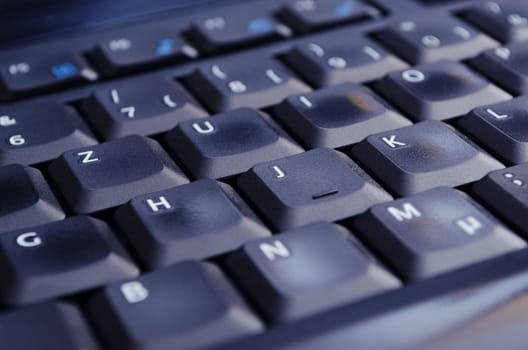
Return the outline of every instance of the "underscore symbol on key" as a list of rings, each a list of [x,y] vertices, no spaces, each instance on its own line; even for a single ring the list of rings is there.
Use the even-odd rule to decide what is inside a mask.
[[[305,106],[308,108],[312,108],[313,107],[313,103],[305,96],[301,96],[300,98],[299,96],[299,101]]]
[[[274,173],[276,178],[279,179],[284,178],[286,176],[285,173],[279,166],[276,165],[271,167]]]
[[[135,117],[135,113],[136,111],[135,107],[131,106],[127,107],[124,107],[120,109],[120,112],[124,114],[129,118],[133,118]]]
[[[493,117],[498,120],[502,120],[510,117],[510,115],[506,114],[500,114],[493,110],[494,109],[489,108],[485,110],[487,111],[486,112]]]
[[[380,53],[371,47],[370,46],[366,46],[364,47],[363,48],[363,52],[370,57],[375,61],[379,61],[381,58],[382,57]]]
[[[120,102],[120,97],[118,91],[116,89],[112,89],[111,91],[111,95],[112,101],[114,104],[119,104]]]
[[[267,69],[266,71],[266,75],[270,80],[276,84],[280,84],[284,81],[283,80],[273,69]]]

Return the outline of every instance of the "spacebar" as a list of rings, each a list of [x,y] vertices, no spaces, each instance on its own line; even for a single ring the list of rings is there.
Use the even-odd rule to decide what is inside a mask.
[[[528,249],[517,252],[435,278],[411,285],[357,304],[346,306],[312,318],[274,328],[263,334],[228,345],[225,349],[265,349],[314,350],[329,349],[408,350],[429,349],[440,350],[477,349],[482,350],[493,349],[510,350],[525,349],[528,342],[528,258]]]

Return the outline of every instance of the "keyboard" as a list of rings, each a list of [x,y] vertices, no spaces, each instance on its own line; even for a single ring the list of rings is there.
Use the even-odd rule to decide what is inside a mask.
[[[256,0],[219,2],[110,26],[62,34],[2,50],[0,57],[0,348],[10,350],[326,349],[526,349],[528,343],[526,295],[528,280],[528,2],[511,0]]]

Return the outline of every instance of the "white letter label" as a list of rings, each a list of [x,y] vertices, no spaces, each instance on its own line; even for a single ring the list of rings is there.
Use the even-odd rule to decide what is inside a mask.
[[[212,133],[215,129],[213,125],[208,121],[206,121],[202,124],[206,127],[202,127],[199,123],[193,123],[192,126],[195,131],[201,134],[207,134]]]
[[[121,291],[127,301],[132,304],[140,302],[148,298],[149,292],[141,282],[134,281],[132,282],[124,283],[121,287]]]
[[[389,136],[391,137],[382,137],[382,141],[387,144],[390,148],[397,148],[407,146],[407,144],[403,142],[397,141],[396,138],[398,136],[394,135]]]
[[[30,233],[26,233],[19,235],[16,239],[16,243],[20,246],[26,248],[34,247],[38,246],[42,244],[42,240],[39,238],[36,232],[28,232]]]
[[[290,256],[290,252],[285,245],[281,242],[277,240],[276,240],[272,243],[274,244],[264,243],[260,244],[259,248],[264,254],[267,258],[268,260],[273,261],[275,260],[277,256],[284,257],[282,258],[287,258]]]
[[[478,230],[482,228],[483,227],[482,223],[472,216],[468,216],[468,217],[456,221],[456,224],[466,233],[471,236],[476,234]]]
[[[83,152],[81,152],[77,153],[77,156],[82,157],[81,162],[82,164],[86,164],[95,162],[99,161],[99,159],[94,157],[93,156],[95,152],[91,150]]]
[[[387,208],[387,210],[397,221],[401,222],[405,220],[411,220],[422,216],[421,212],[412,204],[410,203],[404,203],[402,207],[402,209],[394,208],[396,207],[391,207]]]
[[[166,197],[162,196],[161,196],[157,199],[156,203],[154,199],[147,199],[147,203],[152,211],[152,212],[156,213],[163,209],[163,208],[167,210],[172,208],[171,204],[169,202]]]

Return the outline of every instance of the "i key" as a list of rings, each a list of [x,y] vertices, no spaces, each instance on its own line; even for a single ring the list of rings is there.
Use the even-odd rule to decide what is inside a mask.
[[[135,198],[116,212],[116,220],[146,265],[153,268],[169,265],[189,259],[205,259],[232,251],[249,240],[266,237],[271,234],[262,223],[230,186],[206,179],[171,189]]]
[[[427,278],[517,250],[525,248],[527,244],[466,196],[453,189],[440,187],[419,194],[392,202],[375,206],[356,221],[360,236],[380,253],[407,280],[412,281]]]
[[[190,121],[181,123],[177,128],[167,134],[166,139],[170,148],[182,161],[195,177],[222,178],[245,172],[258,162],[271,160],[302,152],[302,148],[295,143],[269,119],[265,120],[263,115],[255,110],[247,108],[241,108],[198,121]]]
[[[273,110],[275,115],[291,132],[297,136],[307,145],[312,148],[319,147],[337,148],[359,142],[369,135],[379,132],[403,127],[412,123],[383,104],[362,87],[352,84],[344,84],[338,86],[321,90],[306,94],[293,96],[288,98]]]
[[[170,130],[180,122],[184,120],[195,119],[208,115],[180,85],[161,77],[150,77],[148,78],[134,79],[122,82],[109,88],[97,91],[89,98],[82,103],[82,109],[94,126],[97,132],[107,140],[135,134],[142,135],[152,135]]]
[[[509,99],[510,95],[490,83],[460,63],[446,60],[420,65],[404,71],[391,73],[374,86],[377,91],[403,110],[417,121],[432,119],[437,120],[444,120],[466,114],[474,108],[482,105],[482,101],[489,103],[496,103]]]
[[[53,193],[39,170],[32,168],[22,166],[18,164],[14,164],[3,167],[0,167],[0,192],[1,196],[0,205],[0,232],[4,232],[22,228],[46,223],[63,219],[65,215]]]
[[[281,230],[300,226],[318,221],[337,221],[361,213],[373,204],[391,200],[393,198],[383,190],[354,163],[340,152],[325,148],[319,148],[297,155],[273,161],[258,164],[238,179],[238,184],[245,194],[268,220],[277,228]]]
[[[370,170],[388,187],[394,192],[400,195],[408,195],[427,190],[439,186],[446,186],[453,187],[479,180],[491,171],[503,168],[502,164],[483,151],[445,124],[435,121],[427,121],[403,128],[370,136],[365,140],[354,147],[351,151],[366,168]]]
[[[56,222],[23,230],[0,234],[0,250],[2,254],[0,261],[0,297],[4,304],[13,305],[22,305],[41,301],[101,286],[114,281],[136,277],[139,272],[108,226],[103,222],[92,218],[79,216]]]
[[[121,139],[112,141],[91,147],[78,149],[66,152],[49,166],[49,173],[61,191],[69,207],[76,213],[90,213],[117,206],[125,203],[136,196],[165,189],[186,183],[189,181],[156,141],[139,136],[129,136]]]
[[[219,268],[212,264],[188,261],[146,274],[134,280],[111,285],[94,297],[89,303],[89,312],[108,349],[139,350],[201,349],[222,344],[236,339],[253,335],[263,330],[263,324],[253,313]]]
[[[206,65],[194,72],[188,79],[188,84],[198,98],[214,112],[220,112],[240,107],[248,107],[259,108],[269,106],[277,103],[286,96],[310,91],[310,88],[294,76],[292,72],[287,69],[276,60],[258,55],[250,55],[246,54],[230,58],[226,60],[220,60],[216,63]]]
[[[275,323],[292,321],[363,299],[399,287],[401,283],[377,262],[373,258],[359,242],[349,235],[347,231],[340,227],[329,223],[315,223],[268,238],[247,243],[239,250],[229,257],[227,261],[228,267],[238,281],[269,321]]]
[[[16,163],[26,165],[44,162],[56,158],[69,149],[92,145],[98,142],[73,108],[51,100],[46,100],[37,102],[26,102],[18,104],[0,106],[0,165]]]
[[[377,35],[380,41],[392,49],[402,57],[414,64],[436,61],[442,59],[450,59],[457,60],[475,56],[483,50],[495,47],[499,44],[486,35],[481,33],[456,19],[448,17],[438,17],[436,18],[425,18],[402,21],[391,26]]]

